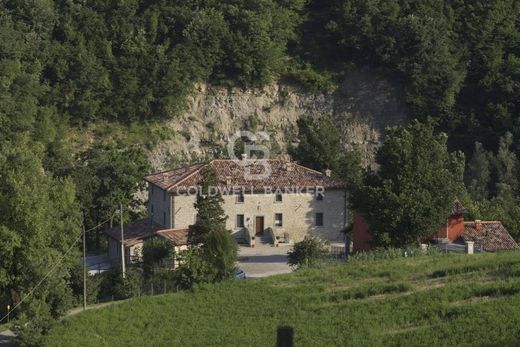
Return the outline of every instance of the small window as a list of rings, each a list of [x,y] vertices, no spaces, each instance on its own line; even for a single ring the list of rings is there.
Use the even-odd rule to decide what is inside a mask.
[[[315,218],[315,222],[316,226],[323,226],[323,213],[316,213]]]
[[[238,193],[236,196],[236,203],[244,203],[244,194],[242,193]]]
[[[166,191],[163,191],[163,201],[166,201]]]
[[[154,193],[154,185],[151,185],[151,194],[153,197]]]
[[[283,198],[282,199],[282,194],[278,192],[277,192],[275,196],[275,202],[282,202]]]
[[[155,205],[151,204],[151,213],[153,216],[154,212],[154,206]]]
[[[324,193],[322,192],[317,192],[316,195],[316,200],[318,201],[322,201],[324,198]]]
[[[275,221],[274,225],[277,227],[282,227],[283,223],[283,217],[281,213],[276,213],[275,216]]]
[[[243,228],[244,226],[244,216],[243,214],[240,214],[236,215],[236,227],[239,228]]]
[[[166,225],[166,212],[163,212],[163,225]]]

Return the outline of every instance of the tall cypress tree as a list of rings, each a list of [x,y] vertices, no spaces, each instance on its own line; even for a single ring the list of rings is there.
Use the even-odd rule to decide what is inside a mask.
[[[219,182],[215,171],[212,167],[208,165],[201,170],[202,178],[199,185],[199,191],[195,205],[197,212],[197,218],[196,223],[189,228],[188,242],[192,245],[196,246],[201,245],[202,252],[200,253],[204,260],[209,265],[211,276],[210,281],[217,282],[232,276],[234,271],[237,256],[238,246],[231,236],[230,231],[226,230],[225,222],[227,218],[222,207],[224,201],[220,192],[217,188]]]
[[[223,199],[221,194],[217,187],[219,182],[215,171],[209,164],[201,170],[202,179],[199,183],[199,189],[196,201],[194,205],[197,212],[197,216],[195,224],[190,226],[188,240],[190,244],[195,244],[204,243],[209,232],[215,228],[225,228],[225,222],[227,218],[222,207]]]

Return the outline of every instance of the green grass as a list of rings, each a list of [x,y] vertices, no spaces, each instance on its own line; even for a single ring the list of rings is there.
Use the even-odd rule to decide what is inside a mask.
[[[12,322],[8,323],[1,323],[0,326],[0,332],[2,332],[11,328],[13,324]]]
[[[211,286],[202,286],[191,292],[139,298],[106,308],[86,312],[64,320],[52,329],[45,341],[46,345],[71,345],[112,346],[135,345],[204,346],[275,346],[276,327],[285,324],[295,328],[295,346],[338,346],[359,345],[382,346],[481,345],[517,345],[520,340],[520,252],[511,253],[468,255],[440,255],[388,260],[357,261],[352,263],[327,265],[319,269],[302,270],[292,274],[276,276],[260,280],[234,281]]]

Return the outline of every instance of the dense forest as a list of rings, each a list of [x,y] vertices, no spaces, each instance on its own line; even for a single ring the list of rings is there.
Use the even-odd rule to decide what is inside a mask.
[[[473,212],[487,218],[502,218],[517,239],[520,235],[518,202],[520,195],[518,155],[520,151],[520,1],[409,0],[185,0],[181,1],[151,0],[0,0],[0,219],[0,303],[19,301],[64,253],[60,271],[23,305],[26,316],[39,317],[43,323],[30,327],[39,333],[48,329],[48,319],[59,317],[70,302],[69,271],[73,266],[83,222],[88,229],[113,216],[119,202],[129,207],[137,205],[134,194],[148,165],[141,148],[119,143],[98,144],[77,153],[66,139],[69,132],[103,120],[125,124],[174,118],[182,111],[195,83],[201,81],[230,87],[259,88],[280,77],[314,91],[329,90],[340,83],[347,70],[367,67],[383,70],[406,87],[406,98],[412,117],[429,126],[425,129],[415,122],[411,127],[434,141],[440,164],[448,165],[449,152],[462,151],[465,155],[465,190]],[[317,168],[329,165],[328,160],[361,189],[362,174],[349,169],[359,164],[353,153],[312,159],[303,147],[294,155],[314,160]],[[428,154],[428,145],[403,130],[392,130],[386,153]],[[303,117],[299,126],[309,148],[337,146],[338,138],[320,143],[335,126],[329,122],[318,124]],[[375,198],[400,192],[383,187],[385,180],[392,181],[394,172],[376,182],[370,174],[365,183]],[[382,165],[390,168],[404,163],[378,155]],[[419,150],[398,147],[405,143],[419,143]],[[413,181],[416,166],[408,163],[409,179]],[[424,186],[446,178],[434,175]],[[432,133],[444,132],[449,136],[442,140]],[[137,212],[130,208],[124,218],[128,219]]]

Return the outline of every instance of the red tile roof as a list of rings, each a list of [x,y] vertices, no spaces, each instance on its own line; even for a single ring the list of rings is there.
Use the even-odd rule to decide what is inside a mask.
[[[188,229],[164,229],[164,227],[155,223],[151,223],[150,219],[145,219],[129,223],[124,226],[124,245],[128,247],[141,243],[146,239],[156,235],[173,242],[176,246],[187,245],[188,233]],[[109,236],[120,243],[121,237],[120,227],[118,226],[105,231]]]
[[[145,180],[162,188],[171,192],[181,192],[191,187],[197,187],[201,179],[201,169],[208,165],[214,168],[220,181],[219,188],[227,189],[240,188],[244,188],[248,190],[261,190],[268,187],[272,190],[299,187],[322,187],[326,189],[341,189],[346,187],[340,180],[326,175],[322,173],[286,160],[272,159],[251,160],[246,160],[247,165],[242,165],[238,162],[233,160],[213,160],[207,163],[200,163],[147,176]],[[253,175],[263,174],[265,169],[264,164],[270,165],[271,173],[266,178],[258,179],[252,179],[246,176],[247,169]]]
[[[156,234],[170,241],[176,245],[177,246],[187,245],[188,243],[188,235],[189,229],[185,228],[183,229],[167,229],[158,231]]]
[[[124,242],[125,246],[132,246],[136,244],[140,243],[145,239],[152,236],[159,230],[163,229],[164,227],[150,221],[150,219],[144,219],[139,221],[129,223],[125,225],[123,229],[124,235]],[[121,238],[121,234],[119,225],[106,231],[107,235],[120,243]]]
[[[158,186],[163,189],[168,190],[171,186],[187,177],[193,173],[201,169],[207,163],[196,163],[198,164],[193,164],[171,170],[166,171],[153,174],[145,177],[144,179],[150,183]]]
[[[502,250],[514,250],[519,249],[518,245],[505,228],[500,221],[475,221],[471,222],[464,222],[464,232],[460,237],[465,241],[474,241],[476,247],[482,247],[485,252],[492,252]]]

